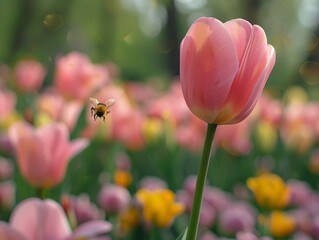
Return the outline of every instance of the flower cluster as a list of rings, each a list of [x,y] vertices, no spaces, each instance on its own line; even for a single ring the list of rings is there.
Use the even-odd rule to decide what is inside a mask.
[[[111,63],[95,64],[84,54],[73,52],[56,58],[54,72],[48,71],[39,61],[28,59],[19,60],[13,67],[6,66],[6,74],[0,77],[0,239],[46,239],[50,236],[56,239],[91,239],[95,237],[102,239],[152,239],[155,233],[161,239],[175,239],[187,226],[195,190],[197,159],[204,143],[205,123],[188,110],[188,106],[205,120],[225,122],[241,119],[243,115],[210,116],[205,109],[184,100],[185,86],[174,79],[170,84],[164,86],[152,78],[154,85],[125,81]],[[263,93],[254,110],[249,117],[237,124],[218,126],[213,145],[216,166],[209,173],[209,183],[205,185],[199,232],[201,240],[233,238],[240,239],[318,239],[319,199],[318,193],[319,153],[319,102],[296,98],[296,87],[286,90],[287,99],[283,102],[273,97],[270,91]],[[105,121],[91,118],[90,97],[105,103],[109,98],[116,101]],[[222,102],[216,100],[216,114],[231,105],[241,112],[230,96]],[[272,51],[269,47],[263,58],[268,70],[262,74],[267,74],[272,63]],[[238,73],[235,65],[231,77],[241,81],[243,76]],[[200,49],[202,42],[196,42],[195,48]],[[238,20],[228,28],[237,28]],[[52,84],[44,83],[44,78],[52,80]],[[191,37],[184,44],[192,46]],[[222,71],[216,65],[215,72]],[[203,74],[198,70],[194,75]],[[229,85],[228,90],[235,88]]]

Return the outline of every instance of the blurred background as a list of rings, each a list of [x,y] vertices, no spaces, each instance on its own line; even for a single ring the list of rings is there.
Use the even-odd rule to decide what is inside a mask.
[[[269,41],[275,48],[277,52],[277,64],[267,86],[271,88],[280,96],[291,84],[297,84],[307,88],[311,97],[318,98],[316,85],[319,81],[318,74],[318,64],[319,4],[318,0],[292,0],[288,2],[284,0],[234,0],[230,1],[218,0],[121,0],[74,0],[70,1],[54,0],[39,1],[35,0],[0,0],[0,60],[13,65],[17,59],[31,55],[48,66],[53,65],[56,56],[75,50],[86,54],[95,62],[111,61],[119,66],[124,79],[139,81],[145,81],[150,78],[159,77],[168,80],[179,74],[179,45],[189,26],[197,18],[201,16],[212,16],[224,21],[234,18],[244,18],[264,28]]]

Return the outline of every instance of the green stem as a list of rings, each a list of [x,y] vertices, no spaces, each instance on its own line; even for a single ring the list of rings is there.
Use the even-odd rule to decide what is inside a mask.
[[[198,174],[197,179],[193,202],[187,233],[186,240],[195,240],[197,235],[198,229],[200,212],[202,201],[204,187],[208,170],[210,160],[212,143],[216,131],[217,125],[215,124],[208,124],[207,129],[205,141],[203,150],[202,157]]]
[[[43,188],[40,188],[36,189],[36,194],[38,198],[42,199],[42,200],[46,198],[47,193],[47,189]]]
[[[157,236],[158,232],[156,227],[154,226],[151,227],[150,238],[152,240],[157,240]]]

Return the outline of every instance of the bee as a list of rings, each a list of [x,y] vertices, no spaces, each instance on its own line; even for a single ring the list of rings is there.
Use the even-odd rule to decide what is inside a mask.
[[[90,98],[90,101],[93,106],[92,108],[91,106],[91,116],[95,117],[94,118],[95,121],[97,117],[102,118],[104,118],[103,119],[105,123],[105,116],[110,113],[109,107],[110,108],[115,102],[115,100],[114,99],[110,99],[105,102],[107,103],[102,103],[98,101],[98,100],[94,98]]]

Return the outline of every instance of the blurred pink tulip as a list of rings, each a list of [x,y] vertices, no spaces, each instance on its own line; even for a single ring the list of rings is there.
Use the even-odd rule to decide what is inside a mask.
[[[177,126],[176,133],[176,139],[179,144],[183,147],[193,152],[197,153],[201,151],[203,146],[205,133],[206,131],[206,127],[203,121],[202,121],[193,115],[192,114],[188,120],[183,122]]]
[[[0,182],[0,209],[9,209],[14,205],[15,201],[15,192],[16,188],[13,182],[9,180],[8,181],[2,182]]]
[[[290,216],[294,219],[296,226],[296,231],[307,232],[309,233],[311,231],[312,225],[313,220],[311,214],[307,212],[308,211],[302,208],[297,208],[289,211],[289,216]]]
[[[292,236],[292,240],[312,240],[314,239],[310,236],[302,232],[297,232]]]
[[[11,142],[8,136],[7,132],[3,133],[0,133],[0,150],[2,150],[6,152],[11,153],[13,152],[13,147]]]
[[[68,129],[62,124],[55,123],[35,129],[30,125],[24,122],[18,122],[11,126],[9,130],[9,136],[13,145],[14,145],[16,153],[18,165],[21,173],[28,182],[35,187],[46,188],[52,187],[58,184],[63,180],[68,162],[71,158],[82,150],[88,145],[88,141],[84,139],[80,139],[70,142]]]
[[[66,124],[69,129],[73,129],[77,122],[79,116],[83,108],[83,102],[76,100],[71,100],[67,101],[60,95],[56,92],[52,91],[47,91],[42,93],[38,99],[37,104],[37,109],[39,113],[46,114],[54,121],[60,121]]]
[[[166,189],[168,187],[166,182],[163,180],[157,177],[153,176],[147,176],[143,178],[142,178],[139,185],[139,188],[144,188],[152,190],[161,189]]]
[[[190,113],[188,108],[183,97],[180,83],[174,82],[171,86],[168,92],[161,97],[151,102],[148,107],[148,114],[153,117],[157,117],[163,119],[169,119],[172,123],[174,127],[179,124],[190,118]]]
[[[216,221],[217,216],[223,212],[228,208],[233,205],[230,195],[215,187],[209,186],[211,185],[206,184],[204,188],[202,207],[200,214],[200,225],[203,227],[209,228],[213,226]],[[192,201],[194,194],[196,183],[197,177],[193,175],[189,175],[185,180],[183,184],[183,189],[179,190],[176,195],[177,195],[177,200],[185,205],[187,212],[190,212],[192,207]]]
[[[62,206],[67,214],[68,216],[74,214],[76,222],[77,223],[79,224],[93,220],[97,220],[102,219],[102,215],[101,211],[97,208],[95,204],[91,202],[89,197],[87,193],[83,193],[78,196],[74,196],[66,194],[63,195],[61,201]]]
[[[254,120],[251,115],[243,121],[239,123],[231,125],[225,125],[217,127],[216,134],[214,140],[214,147],[221,147],[225,149],[231,153],[235,155],[240,154],[248,154],[251,150],[253,146],[251,139],[251,135],[252,129],[254,125]]]
[[[209,231],[207,231],[202,234],[200,236],[199,240],[217,240],[220,238],[216,237],[216,235]]]
[[[289,190],[290,195],[289,199],[289,203],[293,206],[301,206],[307,204],[309,199],[311,198],[312,192],[310,185],[306,182],[301,181],[294,179],[289,179],[291,180],[287,181],[287,186]]]
[[[183,186],[184,190],[185,190],[190,194],[194,194],[196,185],[197,177],[196,175],[189,175],[184,181]]]
[[[281,137],[285,145],[290,149],[292,149],[300,154],[305,153],[313,146],[318,136],[316,131],[317,131],[318,120],[319,114],[319,105],[300,103],[292,103],[284,108],[280,131]]]
[[[222,212],[227,209],[233,205],[233,200],[231,195],[220,189],[215,187],[210,186],[206,186],[204,190],[203,201],[215,208],[219,213]]]
[[[71,52],[66,56],[57,58],[57,64],[56,71],[54,81],[54,85],[60,94],[61,93],[64,97],[86,101],[92,95],[93,91],[100,87],[104,84],[109,80],[109,73],[106,67],[98,65],[93,64],[87,56],[77,52]]]
[[[115,213],[119,213],[124,210],[129,206],[131,199],[131,197],[127,189],[123,187],[115,185],[109,184],[104,186],[103,186],[99,194],[98,199],[99,204],[101,208],[105,210],[108,213],[114,214]]]
[[[115,158],[116,168],[123,171],[130,171],[131,167],[131,164],[129,156],[124,152],[117,152]]]
[[[267,236],[258,238],[254,233],[250,232],[240,232],[236,234],[236,240],[272,240],[272,238]]]
[[[121,115],[121,116],[117,115],[116,121],[113,125],[112,132],[112,138],[119,141],[125,145],[125,146],[131,150],[138,150],[143,148],[145,144],[144,141],[142,134],[142,125],[144,118],[143,114],[140,111],[132,109],[130,114]]]
[[[256,217],[253,210],[247,205],[238,204],[234,204],[234,205],[229,207],[222,212],[221,211],[219,225],[221,230],[226,233],[231,234],[235,234],[242,231],[247,231],[249,232],[254,230],[254,227],[256,223]]]
[[[266,36],[262,28],[256,25],[252,25],[248,22],[242,19],[236,19],[223,23],[214,18],[202,17],[195,21],[191,26],[181,44],[180,51],[180,75],[183,93],[186,102],[191,111],[198,117],[207,123],[226,124],[231,124],[239,122],[246,118],[253,109],[261,93],[275,63],[275,51],[273,47],[267,44]]]
[[[281,123],[283,107],[282,106],[282,102],[276,99],[270,98],[272,97],[265,95],[267,94],[262,94],[257,104],[256,108],[260,109],[259,110],[260,118],[265,121],[269,122],[272,125],[279,127],[280,123]]]
[[[11,164],[8,159],[5,158],[0,156],[0,180],[7,179],[11,177],[13,172],[13,168]]]
[[[33,59],[26,59],[24,60],[20,60],[16,65],[14,69],[14,73],[17,87],[20,90],[25,92],[32,91],[37,91],[41,86],[43,81],[46,74],[46,69],[37,61]]]
[[[0,103],[1,101],[0,108],[0,123],[3,121],[10,115],[15,111],[16,97],[14,93],[9,91],[0,89]]]
[[[200,226],[208,228],[210,228],[215,224],[217,216],[217,211],[214,207],[207,203],[208,202],[203,201],[201,208],[200,217],[200,223],[199,221]]]
[[[0,221],[0,239],[11,240],[65,240],[88,239],[95,239],[94,236],[107,233],[112,230],[112,225],[105,221],[99,221],[97,220],[88,222],[80,226],[72,233],[66,217],[61,206],[54,201],[49,199],[44,201],[34,198],[30,198],[17,205],[10,218],[9,224]]]
[[[238,232],[236,235],[236,240],[258,240],[257,236],[251,232]]]

